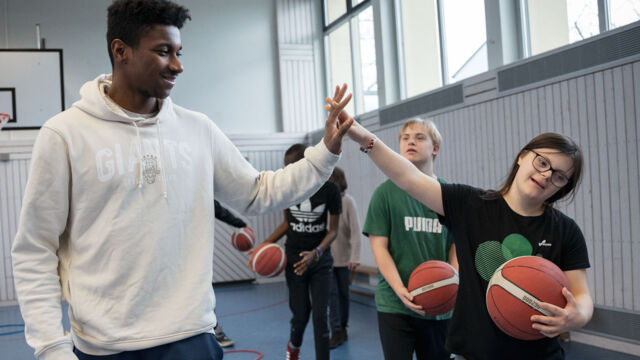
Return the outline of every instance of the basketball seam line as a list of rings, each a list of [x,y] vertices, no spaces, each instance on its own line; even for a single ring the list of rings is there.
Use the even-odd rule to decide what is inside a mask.
[[[564,287],[565,287],[563,283],[552,274],[545,272],[542,271],[538,268],[526,265],[522,265],[518,264],[517,266],[510,266],[506,268],[507,269],[516,267],[520,267],[534,270],[540,272],[544,274],[549,275],[549,277],[558,283],[558,284],[563,286]],[[503,268],[504,271],[505,268]]]
[[[524,301],[520,298],[515,295],[511,292],[505,287],[498,283],[493,283],[493,285],[497,286],[503,289],[506,293],[510,295],[516,299],[522,302],[526,305],[530,307],[534,310],[546,316],[550,316],[551,315],[546,313],[545,314],[546,310],[537,308]],[[538,302],[543,302],[532,294],[518,286],[508,279],[502,276],[502,269],[499,274],[502,279],[521,291],[527,295],[531,296],[534,300]],[[491,283],[489,287],[490,289]]]
[[[448,278],[437,281],[433,283],[421,286],[414,289],[410,291],[410,295],[417,296],[423,294],[427,292],[453,285],[458,285],[459,281],[458,277],[455,273],[454,275]],[[425,286],[426,287],[430,285],[434,286],[424,291]]]

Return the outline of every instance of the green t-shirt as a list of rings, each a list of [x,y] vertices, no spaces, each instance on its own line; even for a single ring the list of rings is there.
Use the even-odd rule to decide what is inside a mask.
[[[450,248],[453,242],[449,237],[447,229],[439,223],[437,214],[415,199],[389,180],[377,187],[372,196],[369,206],[363,230],[364,235],[375,235],[388,237],[388,250],[396,266],[404,285],[408,285],[409,278],[414,269],[422,263],[429,260],[436,260],[447,261]],[[423,317],[408,309],[398,297],[378,270],[378,281],[375,298],[377,310],[381,312],[410,315],[419,318],[440,320],[451,318],[451,313],[435,316],[427,315]]]

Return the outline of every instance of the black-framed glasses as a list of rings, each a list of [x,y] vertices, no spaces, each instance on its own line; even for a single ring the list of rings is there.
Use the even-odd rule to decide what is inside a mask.
[[[549,160],[544,156],[531,149],[526,149],[536,155],[533,160],[532,163],[535,170],[540,173],[551,171],[551,183],[556,187],[560,188],[566,185],[569,181],[569,177],[563,172],[556,169],[552,168]]]

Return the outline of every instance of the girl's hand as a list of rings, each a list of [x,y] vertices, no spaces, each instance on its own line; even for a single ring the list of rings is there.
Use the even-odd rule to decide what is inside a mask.
[[[567,288],[563,288],[562,292],[567,301],[567,305],[563,308],[548,303],[542,302],[539,304],[541,308],[551,313],[551,316],[537,315],[533,315],[531,318],[533,328],[540,331],[543,335],[551,338],[557,336],[562,333],[578,327],[582,314],[577,306],[576,300],[571,292]]]

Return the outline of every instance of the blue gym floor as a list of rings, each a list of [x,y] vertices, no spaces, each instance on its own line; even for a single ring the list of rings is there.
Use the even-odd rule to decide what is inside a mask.
[[[217,310],[220,322],[227,335],[235,341],[235,346],[224,350],[229,351],[245,350],[262,353],[264,360],[284,359],[286,344],[288,340],[290,314],[287,303],[287,290],[284,282],[262,284],[245,283],[216,286]],[[348,329],[349,339],[346,343],[331,352],[332,359],[369,360],[383,359],[378,337],[376,311],[371,297],[354,294],[352,297],[350,325]],[[4,360],[21,360],[34,359],[32,349],[27,346],[22,332],[23,322],[18,307],[0,307],[0,358]],[[568,360],[631,360],[640,358],[573,342],[563,343]],[[314,359],[312,325],[308,325],[301,351],[301,359],[310,360]],[[225,354],[225,360],[256,360],[259,355],[249,352],[233,352]]]

